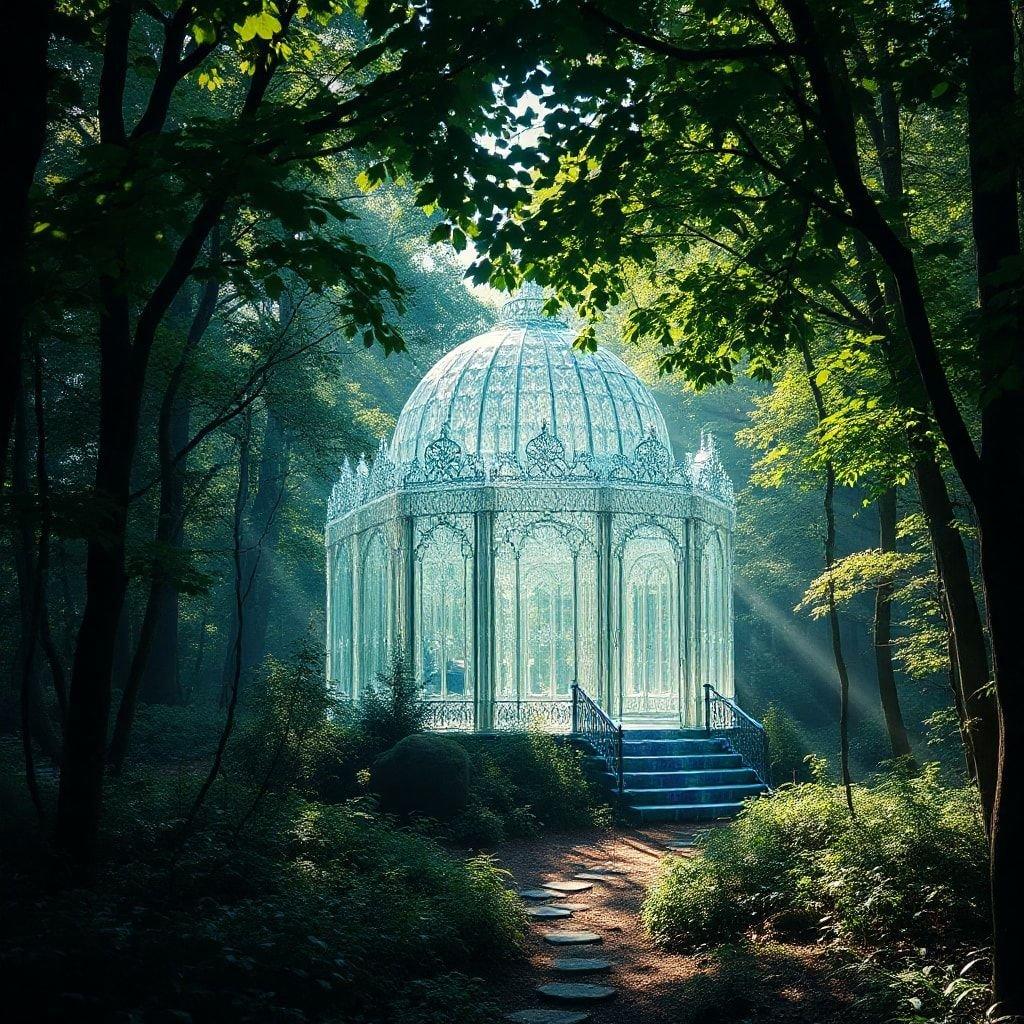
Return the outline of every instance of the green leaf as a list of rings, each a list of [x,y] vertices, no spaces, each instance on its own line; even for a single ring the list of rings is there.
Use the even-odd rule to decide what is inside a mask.
[[[265,10],[258,14],[249,15],[241,25],[235,24],[234,29],[244,42],[248,42],[257,36],[266,40],[271,40],[281,29],[281,22],[269,11]]]

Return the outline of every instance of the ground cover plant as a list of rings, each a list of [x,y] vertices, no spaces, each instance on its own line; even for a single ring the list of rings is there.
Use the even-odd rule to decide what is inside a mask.
[[[825,763],[817,762],[813,782],[781,787],[771,796],[749,802],[735,822],[704,834],[697,857],[670,859],[645,900],[643,915],[646,928],[663,943],[683,947],[712,946],[768,937],[785,941],[826,943],[836,952],[836,964],[860,964],[856,979],[863,995],[886,1014],[924,1014],[920,1019],[938,1020],[956,1004],[965,1020],[983,1004],[986,942],[987,861],[984,830],[975,790],[943,784],[938,764],[927,764],[919,772],[893,771],[853,788],[855,815],[849,814],[844,791],[828,778]]]

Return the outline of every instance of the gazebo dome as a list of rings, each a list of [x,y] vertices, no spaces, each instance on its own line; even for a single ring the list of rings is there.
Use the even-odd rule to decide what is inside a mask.
[[[476,456],[487,470],[502,456],[514,456],[525,465],[527,444],[544,431],[560,439],[569,463],[588,464],[599,471],[608,469],[618,458],[632,457],[639,443],[652,434],[669,453],[671,449],[666,423],[651,393],[632,370],[605,347],[591,354],[573,349],[576,333],[566,320],[543,315],[544,298],[539,288],[532,287],[504,305],[495,328],[460,345],[437,361],[415,388],[400,414],[391,444],[390,458],[398,467],[423,460],[426,448],[444,432],[469,456]]]

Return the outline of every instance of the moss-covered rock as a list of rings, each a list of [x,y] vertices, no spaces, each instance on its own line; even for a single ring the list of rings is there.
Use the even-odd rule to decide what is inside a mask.
[[[372,788],[380,797],[382,810],[402,814],[416,813],[441,820],[449,820],[459,814],[467,805],[470,786],[470,759],[464,748],[454,741],[442,736],[420,734],[405,737],[378,758],[372,769]]]

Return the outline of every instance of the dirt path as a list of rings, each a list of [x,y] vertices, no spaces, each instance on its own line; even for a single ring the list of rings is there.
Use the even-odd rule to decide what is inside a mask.
[[[641,927],[639,915],[645,889],[653,879],[664,856],[694,856],[691,850],[670,850],[666,843],[693,837],[699,829],[665,829],[599,831],[506,844],[497,850],[498,861],[513,874],[518,888],[532,888],[547,882],[571,879],[576,872],[614,868],[622,872],[594,882],[591,890],[565,897],[568,901],[586,906],[564,921],[538,921],[531,924],[526,960],[487,980],[490,993],[504,1012],[543,1007],[572,1009],[547,1002],[535,991],[538,985],[554,982],[575,981],[614,986],[618,994],[609,1002],[578,1008],[590,1011],[593,1024],[700,1024],[759,1022],[792,1022],[796,1024],[851,1024],[858,1020],[845,985],[827,972],[822,950],[814,946],[796,946],[767,942],[689,955],[668,952],[655,946]],[[614,965],[608,974],[574,978],[556,977],[550,966],[555,957],[601,957]],[[557,930],[589,930],[603,935],[601,945],[560,948],[544,942],[544,933]]]

